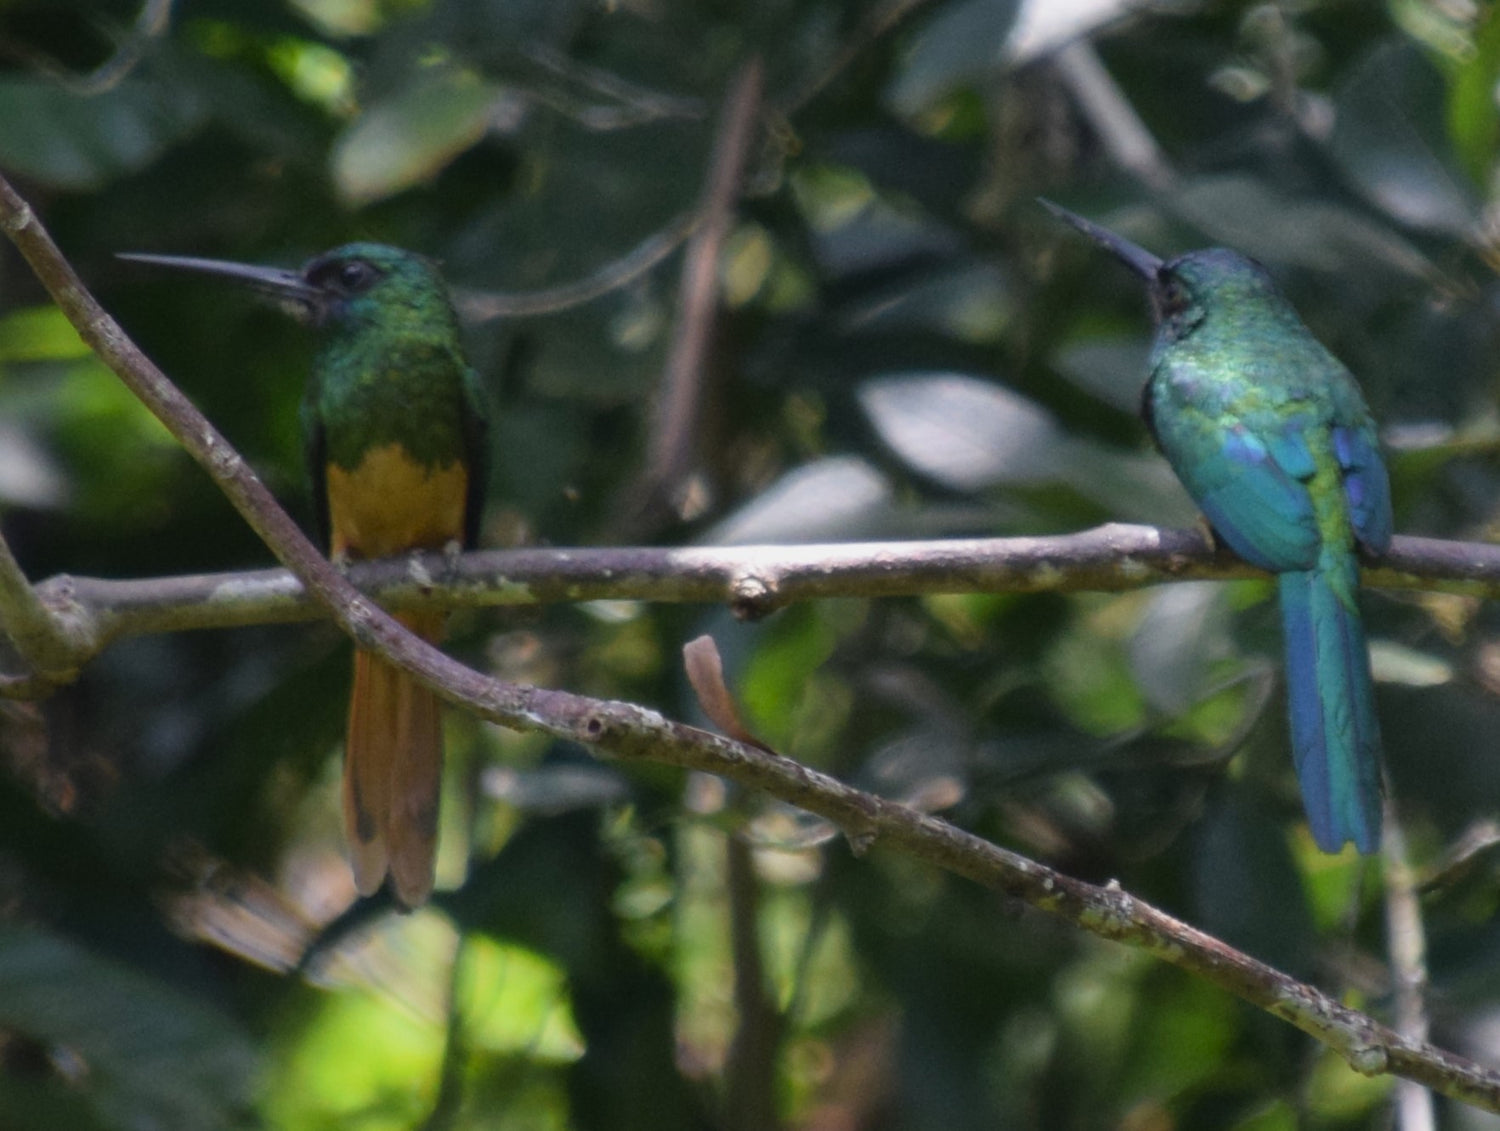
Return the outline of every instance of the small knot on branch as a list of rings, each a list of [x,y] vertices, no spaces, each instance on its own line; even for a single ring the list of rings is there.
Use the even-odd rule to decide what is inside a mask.
[[[25,229],[34,225],[35,219],[34,213],[29,204],[17,198],[14,206],[0,211],[0,223],[8,233],[18,233]]]
[[[773,579],[760,573],[746,571],[735,574],[730,585],[731,596],[730,607],[733,614],[738,620],[749,621],[758,620],[775,611],[778,606],[777,585]]]
[[[874,845],[877,837],[876,831],[871,830],[857,831],[845,830],[845,837],[853,856],[857,858],[863,858]]]
[[[1369,1044],[1360,1044],[1352,1047],[1345,1052],[1346,1060],[1355,1071],[1369,1077],[1380,1075],[1389,1070],[1389,1052],[1383,1045]]]

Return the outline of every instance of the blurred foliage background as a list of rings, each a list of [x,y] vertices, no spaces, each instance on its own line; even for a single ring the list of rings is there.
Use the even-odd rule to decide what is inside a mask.
[[[287,0],[0,0],[0,160],[98,295],[299,513],[306,516],[296,411],[309,351],[301,330],[237,292],[115,261],[118,250],[193,254],[288,265],[354,237],[400,243],[441,259],[470,316],[470,352],[499,410],[486,544],[770,542],[1064,532],[1111,519],[1180,525],[1193,514],[1135,417],[1149,322],[1137,283],[1034,205],[1043,193],[1164,253],[1228,243],[1265,261],[1320,337],[1358,374],[1386,434],[1402,532],[1482,540],[1500,518],[1495,359],[1500,16],[1472,0],[1285,0],[1281,3],[951,0]],[[1232,1128],[1389,1127],[1390,1079],[1363,1080],[1294,1030],[1180,974],[877,848],[861,858],[818,822],[711,780],[593,762],[585,752],[453,717],[438,898],[410,917],[380,899],[355,904],[339,846],[336,785],[349,649],[330,627],[302,626],[125,640],[49,701],[0,708],[0,1125],[69,1128]],[[1378,866],[1312,849],[1287,758],[1274,609],[1264,583],[1182,584],[1137,593],[825,601],[745,625],[718,608],[608,604],[455,617],[451,648],[492,673],[698,716],[678,658],[682,642],[711,631],[753,727],[778,748],[868,789],[942,809],[956,823],[1096,882],[1115,877],[1132,892],[1380,1016],[1391,1001]],[[5,531],[31,575],[149,576],[265,565],[269,556],[202,475],[79,344],[10,249],[0,251],[0,492]],[[1457,843],[1491,844],[1500,785],[1500,617],[1467,599],[1390,593],[1367,596],[1392,793],[1416,863],[1431,875]],[[671,482],[647,482],[664,362],[678,312],[679,251],[582,304],[487,318],[523,297],[641,264],[680,236],[703,191],[726,90],[752,56],[764,62],[766,101],[723,256],[714,336],[694,374],[705,404]],[[1435,1040],[1481,1060],[1500,1059],[1499,864],[1483,849],[1424,890]],[[1447,1104],[1443,1126],[1490,1129],[1500,1122]]]

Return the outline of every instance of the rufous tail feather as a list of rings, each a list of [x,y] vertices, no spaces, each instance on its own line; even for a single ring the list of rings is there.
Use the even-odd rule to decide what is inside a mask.
[[[409,909],[424,904],[433,887],[443,753],[440,703],[435,693],[372,653],[356,650],[344,765],[343,802],[345,829],[356,886],[362,896],[375,893],[389,872],[396,898]],[[401,616],[402,622],[429,640],[441,635],[442,617]]]

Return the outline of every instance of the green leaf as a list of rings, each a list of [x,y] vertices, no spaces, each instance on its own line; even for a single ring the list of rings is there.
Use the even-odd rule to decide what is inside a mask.
[[[836,647],[838,635],[826,616],[807,606],[799,606],[774,620],[767,627],[740,679],[738,690],[749,720],[750,729],[777,748],[790,748],[795,740],[799,711],[806,696],[819,694],[812,680]]]
[[[863,383],[858,400],[879,436],[909,467],[933,481],[959,491],[1065,485],[1101,507],[1109,517],[1139,521],[1190,522],[1194,512],[1166,464],[1157,457],[1124,451],[1068,434],[1049,411],[1028,398],[994,382],[957,373],[928,372],[884,375]]]
[[[1484,183],[1489,176],[1500,134],[1500,108],[1495,99],[1496,84],[1500,79],[1500,8],[1489,6],[1483,10],[1473,44],[1473,54],[1452,75],[1449,88],[1447,110],[1448,135],[1470,177],[1477,183]]]
[[[1462,236],[1472,227],[1478,208],[1450,162],[1443,113],[1444,90],[1441,75],[1415,46],[1402,43],[1382,47],[1363,60],[1336,94],[1335,128],[1329,142],[1330,152],[1358,190],[1390,216],[1412,227]]]
[[[215,1129],[236,1126],[247,1109],[255,1058],[247,1036],[235,1021],[178,989],[35,927],[0,926],[0,1028],[18,1032],[53,1049],[80,1073],[76,1086],[83,1090],[101,1126]]]
[[[1332,273],[1377,264],[1412,276],[1430,277],[1435,273],[1432,263],[1420,250],[1390,227],[1376,223],[1352,209],[1323,198],[1291,198],[1257,178],[1248,175],[1226,174],[1198,177],[1184,183],[1172,202],[1182,215],[1219,243],[1272,263],[1293,263]]]
[[[760,494],[705,533],[703,542],[722,545],[785,542],[790,543],[828,541],[872,536],[891,505],[891,488],[883,476],[866,462],[854,457],[834,457],[818,460],[788,472]]]
[[[913,469],[956,490],[973,490],[998,484],[1044,482],[1061,476],[1066,459],[1064,433],[1050,413],[1023,396],[992,382],[955,373],[919,373],[877,377],[865,383],[858,393],[860,404],[885,443]]]
[[[941,8],[916,37],[908,53],[905,66],[888,94],[888,100],[898,114],[909,117],[925,112],[959,86],[978,82],[1000,67],[1006,42],[1015,21],[1018,5],[1014,0],[961,0]]]
[[[372,106],[338,140],[332,154],[333,175],[339,192],[354,204],[367,204],[427,181],[460,154],[483,138],[501,89],[468,70],[444,69],[418,77],[411,85]]]
[[[206,115],[202,103],[183,89],[132,76],[102,95],[83,95],[52,82],[33,78],[0,78],[0,120],[6,124],[0,132],[0,165],[53,187],[74,190],[93,189],[152,164],[170,146],[184,138],[202,123]]]
[[[18,309],[0,319],[0,362],[26,361],[65,360],[88,356],[90,351],[60,309],[49,305]]]
[[[1199,702],[1224,676],[1219,664],[1235,655],[1229,633],[1230,621],[1224,586],[1213,582],[1191,582],[1157,588],[1149,592],[1145,609],[1127,648],[1131,669],[1138,686],[1152,707],[1171,715],[1182,715]]]

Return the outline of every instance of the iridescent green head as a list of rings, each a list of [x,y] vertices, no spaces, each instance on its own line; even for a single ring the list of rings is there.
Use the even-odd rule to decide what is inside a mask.
[[[440,323],[456,332],[457,324],[445,284],[435,264],[421,255],[383,244],[351,243],[317,256],[301,269],[301,284],[313,293],[308,305],[308,320],[317,327],[342,332],[379,328],[385,331],[421,328],[431,331]]]

